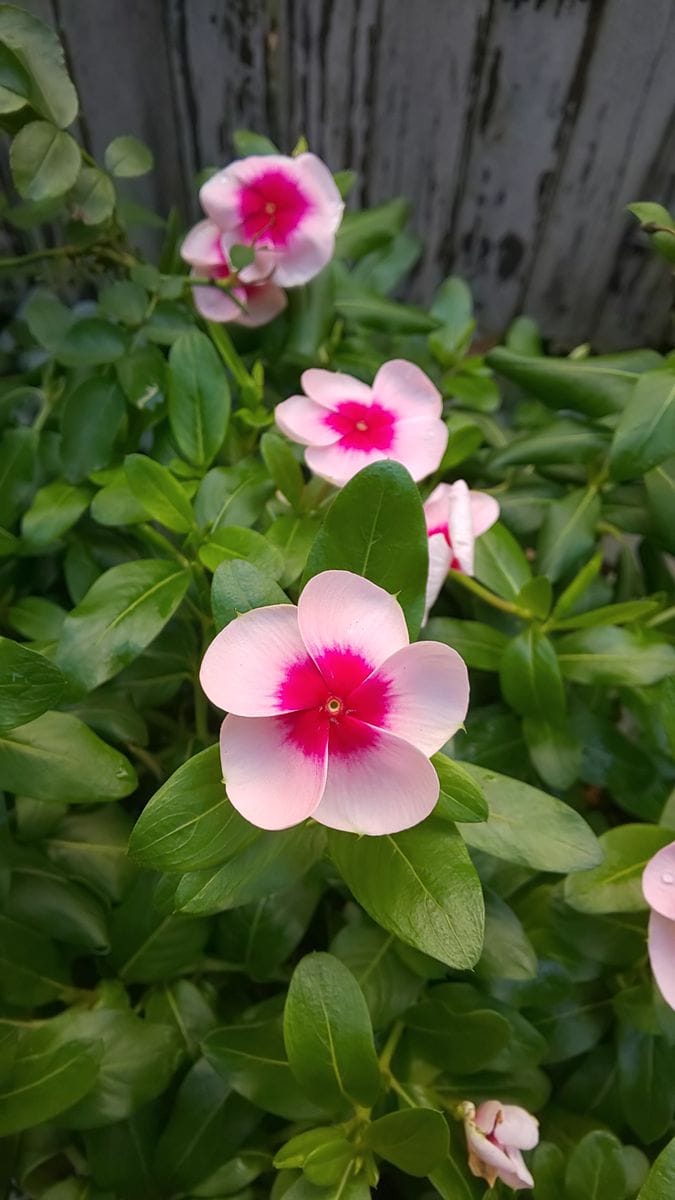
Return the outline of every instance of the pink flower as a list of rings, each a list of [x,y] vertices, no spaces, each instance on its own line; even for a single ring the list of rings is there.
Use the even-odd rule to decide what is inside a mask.
[[[200,681],[210,701],[229,712],[221,728],[221,761],[228,794],[234,807],[252,823],[265,829],[283,829],[310,818],[333,828],[374,835],[397,832],[421,822],[437,804],[439,782],[429,759],[460,726],[467,710],[469,692],[466,665],[453,649],[430,641],[410,645],[403,612],[395,598],[370,581],[346,571],[327,571],[308,581],[296,606],[274,605],[242,613],[215,637],[202,662]]]
[[[488,530],[498,519],[500,510],[498,502],[486,493],[470,491],[464,479],[450,485],[442,483],[431,493],[424,505],[429,543],[429,572],[427,585],[425,622],[431,607],[435,601],[451,568],[472,576],[474,569],[474,548],[476,538]]]
[[[289,438],[308,447],[305,456],[307,464],[314,473],[338,486],[343,485],[365,466],[372,462],[391,459],[405,466],[416,481],[438,469],[448,440],[448,430],[441,419],[442,403],[440,393],[420,368],[404,360],[393,360],[384,364],[376,374],[372,387],[348,375],[320,369],[304,371],[301,380],[306,395],[293,396],[276,406],[275,415],[278,426]]]
[[[253,327],[268,323],[286,307],[287,302],[285,292],[269,279],[274,264],[264,252],[258,252],[253,263],[238,272],[238,285],[229,292],[211,286],[193,287],[195,306],[206,319],[216,322],[236,322],[242,325]],[[234,273],[224,248],[222,232],[213,221],[205,220],[198,223],[187,235],[181,247],[181,255],[192,267],[191,275],[223,280],[229,279]]]
[[[663,997],[670,1006],[675,1010],[675,840],[656,853],[647,864],[642,877],[642,890],[651,910],[649,925],[649,954],[652,971]]]
[[[315,276],[333,257],[336,232],[341,222],[344,205],[330,171],[322,161],[310,152],[293,157],[278,155],[248,157],[235,161],[207,181],[200,190],[200,201],[206,213],[222,230],[225,247],[241,244],[271,251],[275,282],[286,287],[303,284]]]
[[[468,1164],[473,1175],[486,1181],[492,1188],[498,1178],[510,1188],[519,1189],[534,1187],[534,1181],[523,1159],[521,1151],[533,1149],[539,1141],[539,1122],[522,1107],[511,1105],[504,1105],[495,1099],[482,1102],[477,1110],[471,1102],[464,1103],[464,1125],[469,1153]]]

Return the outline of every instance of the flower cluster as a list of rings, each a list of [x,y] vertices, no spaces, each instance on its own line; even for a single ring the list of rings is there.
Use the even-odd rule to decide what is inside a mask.
[[[285,288],[307,283],[330,261],[344,206],[330,171],[313,153],[300,153],[296,158],[281,155],[251,156],[234,162],[212,176],[201,188],[200,201],[207,218],[190,230],[181,247],[182,257],[191,265],[193,276],[230,286],[194,286],[196,308],[209,320],[259,326],[275,318],[286,306]]]

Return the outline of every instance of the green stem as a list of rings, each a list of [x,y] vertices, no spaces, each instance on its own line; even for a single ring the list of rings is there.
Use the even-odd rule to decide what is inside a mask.
[[[675,606],[672,606],[658,613],[649,620],[646,623],[648,627],[654,627],[666,623],[675,617]]]
[[[474,578],[456,570],[449,570],[449,578],[458,583],[466,590],[471,592],[486,603],[499,610],[518,617],[523,620],[532,620],[536,615],[529,610],[495,595],[479,583]]]
[[[389,1082],[392,1089],[409,1107],[413,1108],[418,1107],[415,1101],[395,1077],[391,1075],[389,1077]]]
[[[229,335],[223,326],[207,321],[207,326],[212,339],[224,363],[229,369],[239,385],[248,391],[252,389],[257,393],[259,389],[256,382],[247,370],[241,358],[235,348]]]
[[[168,554],[184,568],[189,568],[191,564],[187,558],[170,542],[170,540],[156,530],[149,524],[144,523],[138,526],[138,532],[157,548]]]
[[[405,1028],[402,1021],[397,1021],[394,1025],[379,1057],[379,1063],[380,1067],[383,1072],[389,1072],[391,1062]]]

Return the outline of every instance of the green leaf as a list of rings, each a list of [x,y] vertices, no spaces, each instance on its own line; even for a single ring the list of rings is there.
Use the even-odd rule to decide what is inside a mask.
[[[486,908],[485,936],[483,950],[477,969],[478,977],[489,980],[526,980],[535,978],[537,973],[537,957],[519,919],[510,907],[497,894],[487,893],[485,898]]]
[[[363,1139],[365,1145],[407,1174],[420,1177],[430,1174],[449,1154],[449,1136],[447,1123],[442,1113],[430,1108],[413,1108],[391,1113],[375,1121],[366,1128]]]
[[[577,463],[586,461],[599,455],[607,446],[607,433],[581,422],[568,419],[552,420],[536,432],[518,436],[493,456],[491,465],[500,471],[507,467],[516,465]]]
[[[264,574],[274,580],[279,579],[284,569],[284,560],[281,553],[269,541],[265,536],[253,530],[234,526],[227,526],[213,532],[199,550],[199,558],[208,569],[214,572],[221,563],[234,559],[249,561]]]
[[[511,1028],[506,1018],[490,1008],[474,988],[463,984],[440,984],[406,1014],[405,1023],[411,1035],[414,1054],[439,1067],[461,1075],[475,1072],[495,1058],[507,1045],[511,1037]]]
[[[50,601],[38,596],[26,596],[10,608],[9,613],[10,625],[27,639],[48,642],[57,640],[67,613],[64,609]]]
[[[653,532],[661,545],[671,553],[675,553],[675,456],[648,472],[644,479],[647,495],[647,507]]]
[[[236,157],[243,158],[253,155],[277,155],[281,152],[276,145],[267,137],[256,132],[246,129],[237,129],[232,132],[232,144]]]
[[[385,461],[369,465],[357,474],[338,494],[327,514],[310,553],[305,574],[306,580],[325,570],[342,569],[364,576],[396,596],[404,612],[411,637],[417,636],[423,615],[428,563],[427,537],[422,505],[418,490],[407,471],[395,462]]]
[[[181,1084],[156,1149],[155,1169],[169,1192],[190,1190],[208,1177],[232,1156],[256,1124],[257,1114],[247,1102],[233,1092],[220,1074],[205,1059],[200,1059],[192,1067]]]
[[[227,429],[230,411],[230,391],[225,368],[209,337],[195,330],[181,335],[173,344],[169,357],[170,378],[169,395],[169,419],[172,435],[181,454],[193,465],[203,467],[210,464],[222,445]]]
[[[124,468],[117,468],[111,481],[94,496],[90,510],[92,518],[101,525],[111,527],[139,524],[147,521],[147,510],[138,501],[128,485]]]
[[[86,487],[78,487],[62,481],[55,481],[38,490],[22,522],[22,536],[36,546],[48,545],[56,541],[76,523],[89,505],[91,493]]]
[[[572,491],[548,508],[540,533],[537,549],[537,562],[539,572],[555,582],[578,566],[579,562],[593,550],[595,543],[595,528],[600,515],[600,499],[594,487]]]
[[[488,365],[549,406],[555,408],[571,409],[592,417],[599,417],[621,411],[632,395],[638,375],[647,370],[658,367],[662,360],[654,351],[637,351],[581,359],[536,357],[519,354],[499,346],[486,355]]]
[[[47,938],[33,929],[0,913],[0,996],[6,1004],[33,1006],[42,1005],[61,997],[69,985],[69,976],[60,952],[52,938]]]
[[[636,478],[675,454],[675,374],[671,371],[659,370],[648,372],[639,379],[633,395],[622,413],[614,435],[610,451],[610,471],[613,478],[619,480]]]
[[[268,542],[280,552],[284,562],[284,569],[279,581],[282,587],[286,587],[297,580],[304,570],[309,552],[314,541],[320,524],[318,516],[296,516],[288,514],[277,518],[267,530],[265,535]]]
[[[45,657],[7,638],[0,637],[0,733],[28,723],[59,703],[65,686],[65,681],[60,671]]]
[[[541,717],[552,722],[557,722],[563,717],[566,705],[565,690],[557,658],[551,641],[532,624],[509,643],[502,657],[500,669],[501,690],[507,703],[522,716]]]
[[[121,178],[129,178],[143,175],[152,170],[154,163],[153,155],[147,146],[138,139],[129,135],[117,137],[110,142],[105,151],[104,159],[106,168],[114,175]]]
[[[336,237],[335,254],[337,258],[358,260],[379,247],[388,244],[403,228],[407,221],[410,209],[409,201],[399,198],[363,211],[345,213]]]
[[[61,420],[62,439],[61,448],[66,478],[72,483],[79,483],[92,472],[108,466],[113,456],[114,445],[125,413],[124,395],[115,381],[96,378],[86,380],[70,393],[64,405]]]
[[[33,488],[33,481],[36,463],[37,436],[33,430],[23,429],[12,429],[5,432],[0,443],[0,523],[4,526],[10,526],[19,514],[23,512],[29,503]]]
[[[348,287],[343,285],[337,291],[335,302],[335,309],[338,314],[348,325],[355,324],[393,334],[418,334],[429,333],[438,327],[439,322],[421,309],[386,299],[350,284]]]
[[[130,280],[116,280],[105,287],[100,291],[98,299],[99,307],[105,315],[135,328],[142,324],[148,307],[148,295],[145,289],[137,283]]]
[[[14,183],[18,192],[24,199],[38,203],[64,194],[74,185],[81,167],[80,150],[73,138],[47,121],[33,121],[23,126],[12,142],[10,149],[10,164]]]
[[[236,855],[259,836],[259,831],[244,820],[232,806],[225,792],[218,746],[211,746],[181,765],[153,796],[142,812],[133,830],[129,843],[129,853],[140,862],[154,870],[189,872],[215,866]]]
[[[121,979],[129,983],[149,983],[171,978],[194,969],[200,961],[209,930],[206,922],[171,914],[166,915],[159,909],[156,899],[156,880],[152,875],[144,874],[139,876],[111,917],[110,930],[111,942],[110,963]]]
[[[374,1046],[370,1017],[363,994],[349,969],[330,954],[314,953],[302,959],[293,972],[284,1009],[284,1039],[291,1069],[305,1091],[318,1104],[340,1112],[354,1105],[372,1107],[380,1089],[380,1070]]]
[[[527,559],[518,543],[501,522],[497,522],[477,540],[475,552],[475,575],[478,580],[498,595],[509,600],[516,600],[523,586],[531,579],[532,573]]]
[[[528,581],[519,592],[516,603],[523,608],[528,610],[538,619],[545,620],[549,615],[552,603],[552,586],[550,580],[544,576],[536,576]]]
[[[576,780],[581,772],[582,750],[581,743],[571,731],[564,720],[553,723],[531,716],[523,721],[523,733],[532,763],[545,784],[557,791],[566,791]]]
[[[650,631],[635,630],[611,626],[600,626],[564,636],[557,643],[558,660],[564,676],[579,683],[625,686],[640,686],[652,684],[669,675],[675,668],[675,649]]]
[[[30,77],[24,69],[16,56],[4,45],[0,42],[0,114],[16,112],[25,107],[30,90]]]
[[[57,36],[51,28],[28,12],[13,6],[3,4],[0,8],[0,42],[10,50],[24,69],[29,83],[27,94],[31,106],[42,115],[62,127],[70,125],[77,115],[78,105],[77,95],[66,69],[63,49]]]
[[[274,486],[263,466],[248,459],[240,461],[236,467],[228,468],[216,467],[207,472],[201,484],[195,500],[195,516],[200,527],[209,526],[212,531],[223,526],[252,526],[259,517],[267,500],[273,491]]]
[[[423,981],[405,965],[396,950],[394,936],[364,919],[344,926],[330,944],[330,951],[348,967],[356,979],[365,997],[375,1029],[384,1029],[400,1016],[417,997]]]
[[[471,777],[461,764],[455,762],[442,753],[436,753],[431,759],[439,779],[440,787],[440,797],[434,814],[444,820],[469,822],[486,820],[488,816],[488,807],[480,785]]]
[[[0,738],[0,775],[7,790],[39,800],[67,803],[91,803],[119,799],[133,792],[137,782],[135,772],[127,759],[100,739],[75,717],[61,712],[50,712]]]
[[[146,455],[133,453],[126,456],[124,465],[128,484],[133,494],[140,504],[144,506],[149,516],[174,532],[188,533],[194,524],[191,504],[183,488],[167,468]]]
[[[284,1046],[281,1018],[256,1017],[249,1015],[239,1023],[222,1027],[209,1033],[203,1041],[203,1052],[206,1058],[235,1091],[263,1110],[290,1120],[312,1120],[321,1112],[304,1094],[291,1071]]]
[[[482,670],[499,671],[502,655],[508,644],[508,638],[500,631],[490,626],[478,622],[439,617],[430,620],[424,628],[423,635],[426,640],[439,641],[454,648],[461,656],[469,667]]]
[[[13,860],[11,889],[6,912],[10,917],[62,942],[77,947],[81,953],[106,954],[109,949],[107,914],[101,902],[87,889],[68,879],[65,873],[37,851],[26,849],[15,853]]]
[[[48,1122],[75,1103],[90,1090],[96,1078],[101,1051],[94,1040],[75,1040],[62,1044],[53,1036],[48,1023],[42,1027],[31,1030],[23,1035],[16,1060],[9,1076],[0,1083],[0,1137]]]
[[[135,870],[127,857],[127,843],[132,822],[120,806],[108,806],[91,811],[70,811],[50,830],[44,844],[50,859],[64,869],[69,876],[83,882],[107,901],[119,901]]]
[[[471,968],[480,956],[483,926],[483,900],[479,881],[460,838],[446,823],[431,818],[411,830],[382,837],[363,837],[330,830],[329,849],[339,871],[356,899],[376,922],[406,943],[457,969]]]
[[[627,1026],[619,1029],[618,1062],[619,1090],[623,1114],[631,1127],[643,1143],[653,1143],[667,1133],[672,1121],[674,1102],[672,1087],[672,1052],[663,1039]]]
[[[564,873],[586,870],[597,865],[601,857],[601,848],[590,827],[581,816],[566,804],[529,785],[466,762],[466,769],[483,788],[489,808],[489,820],[480,824],[464,824],[460,826],[461,835],[469,845],[501,859],[537,870]]]
[[[565,883],[565,900],[577,911],[592,913],[630,912],[646,910],[648,906],[642,892],[641,883],[642,874],[650,858],[672,840],[672,831],[657,825],[624,824],[604,833],[599,839],[603,852],[603,861],[596,868],[568,878]]]
[[[116,674],[136,657],[161,631],[180,605],[190,582],[190,572],[167,560],[149,559],[123,563],[111,568],[96,580],[83,599],[71,612],[64,623],[56,658],[57,664],[67,677],[84,690],[91,690]]]
[[[626,1200],[626,1175],[621,1156],[621,1143],[614,1135],[603,1130],[592,1130],[573,1149],[568,1159],[565,1175],[566,1196],[571,1200]]]
[[[260,446],[262,456],[266,466],[276,486],[294,508],[299,508],[304,490],[304,480],[301,468],[295,457],[289,444],[273,433],[269,432],[262,435]]]
[[[55,356],[60,363],[68,367],[95,366],[111,363],[121,358],[127,352],[128,344],[127,335],[120,327],[99,317],[83,317],[73,323],[55,349]]]
[[[212,581],[211,599],[214,618],[217,628],[222,629],[240,614],[259,607],[290,602],[286,595],[272,578],[252,562],[236,559],[223,561],[216,569]]]
[[[98,168],[89,166],[82,166],[70,196],[71,211],[74,219],[82,221],[85,226],[99,225],[110,218],[114,210],[116,199],[114,186],[108,176]]]
[[[89,1174],[95,1186],[104,1192],[122,1196],[127,1200],[157,1200],[154,1181],[153,1160],[160,1129],[160,1115],[155,1105],[149,1105],[130,1115],[128,1119],[96,1129],[84,1130],[83,1137]],[[91,1196],[101,1200],[101,1191],[92,1192]],[[81,1200],[77,1197],[63,1196],[60,1200]]]
[[[255,252],[252,247],[240,244],[234,244],[229,248],[228,253],[231,265],[236,271],[240,271],[254,262],[255,258]]]
[[[670,1200],[675,1186],[675,1138],[665,1148],[655,1161],[645,1182],[639,1193],[637,1200]]]
[[[319,899],[320,889],[317,880],[310,875],[288,888],[227,913],[218,922],[218,951],[223,960],[241,967],[252,979],[263,981],[278,976],[279,969],[296,947],[305,933]]]
[[[218,912],[244,905],[290,886],[312,867],[321,855],[324,847],[324,832],[321,826],[312,824],[278,832],[260,832],[258,837],[221,866],[192,872],[182,877],[176,893],[176,906],[185,913],[204,914]]]
[[[620,625],[653,616],[662,606],[660,599],[639,599],[610,604],[559,620],[555,620],[553,627],[558,631],[569,629],[588,628],[600,625]]]

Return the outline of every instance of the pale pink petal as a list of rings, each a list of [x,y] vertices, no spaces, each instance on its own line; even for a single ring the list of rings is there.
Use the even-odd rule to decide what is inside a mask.
[[[487,1139],[479,1130],[467,1124],[465,1128],[469,1152],[468,1165],[473,1175],[486,1180],[492,1187],[497,1177],[509,1187],[516,1189],[534,1186],[534,1182],[518,1149],[500,1147]]]
[[[458,480],[451,486],[448,501],[448,519],[449,536],[454,559],[458,562],[461,570],[468,575],[472,575],[474,568],[474,552],[475,538],[472,519],[472,509],[469,488],[464,480]]]
[[[427,756],[437,752],[462,724],[468,708],[469,688],[467,667],[459,654],[448,646],[430,641],[406,646],[394,653],[362,684],[351,694],[349,702],[359,717],[361,705],[375,689],[384,697],[382,717],[375,723],[415,746]]]
[[[230,293],[213,286],[198,286],[191,288],[195,307],[205,319],[218,323],[238,322],[244,314],[239,306],[233,299]],[[237,289],[237,294],[244,303],[243,289]]]
[[[327,728],[325,724],[314,739],[306,740],[302,726],[307,714],[293,714],[284,717],[270,718],[247,718],[229,715],[222,724],[220,741],[221,763],[228,797],[238,812],[253,824],[267,830],[283,829],[298,824],[313,814],[324,790],[327,759]]]
[[[535,1183],[532,1175],[524,1161],[521,1151],[516,1148],[510,1147],[507,1151],[509,1166],[501,1169],[500,1176],[502,1181],[509,1187],[515,1190],[534,1187]]]
[[[642,878],[642,888],[645,899],[651,908],[664,917],[675,920],[675,840],[656,853],[646,865]]]
[[[338,487],[342,486],[351,479],[364,467],[374,462],[384,461],[392,458],[391,453],[379,450],[367,450],[344,448],[340,442],[330,446],[310,446],[305,453],[305,461],[313,473]]]
[[[427,529],[429,533],[448,530],[450,485],[441,483],[432,491],[423,505]]]
[[[239,271],[239,279],[244,284],[262,284],[268,282],[273,275],[276,263],[276,253],[272,250],[256,249],[253,262]]]
[[[350,753],[348,746],[348,731],[344,731],[344,752],[334,754],[332,746],[329,750],[327,779],[321,802],[312,815],[316,821],[335,829],[376,836],[397,832],[416,825],[427,817],[435,806],[439,793],[438,778],[428,759],[412,745],[393,735],[367,726],[367,745],[359,745]]]
[[[246,311],[238,310],[237,323],[247,327],[258,327],[268,323],[277,317],[287,307],[287,298],[285,292],[274,283],[265,283],[258,286],[249,286],[245,289],[237,289],[237,295],[241,297]]]
[[[299,629],[297,607],[282,604],[255,609],[240,615],[216,635],[205,653],[200,670],[201,686],[212,703],[224,710],[245,717],[260,717],[292,711],[308,706],[314,699],[313,693],[306,699],[290,693],[287,686],[290,672],[295,672],[307,665],[310,675],[314,675]]]
[[[373,383],[373,395],[378,402],[401,418],[440,418],[442,411],[442,396],[430,378],[416,365],[406,360],[392,360],[387,362],[378,370]]]
[[[418,481],[435,472],[439,467],[448,442],[448,429],[441,419],[429,418],[405,418],[398,421],[395,427],[395,435],[393,445],[385,456],[399,462],[408,469],[414,480]]]
[[[498,1140],[506,1146],[522,1150],[532,1150],[539,1142],[539,1122],[526,1110],[520,1106],[504,1104],[501,1108],[501,1119],[495,1131]]]
[[[293,160],[298,181],[306,193],[312,197],[322,220],[331,233],[335,233],[342,219],[344,204],[334,179],[328,167],[313,153],[302,153]]]
[[[484,533],[499,519],[500,509],[498,501],[492,496],[482,492],[471,491],[470,496],[472,523],[474,535],[478,537]]]
[[[473,1118],[473,1122],[480,1131],[486,1134],[490,1134],[493,1132],[502,1112],[503,1107],[500,1101],[492,1099],[481,1103],[475,1111]]]
[[[239,205],[240,183],[234,173],[237,169],[241,170],[245,160],[238,160],[214,175],[202,185],[199,194],[201,206],[210,218],[217,223],[223,232],[236,228],[239,222]]]
[[[333,570],[324,572],[309,580],[299,597],[298,606],[298,623],[304,645],[326,678],[330,678],[333,670],[331,657],[345,653],[358,658],[362,665],[360,677],[354,679],[354,687],[394,653],[410,642],[402,609],[395,598],[374,583],[347,571]]]
[[[671,1008],[675,1009],[675,921],[670,920],[656,911],[652,911],[649,922],[649,954],[651,966],[656,982],[665,1000]]]
[[[220,266],[228,262],[221,243],[222,236],[221,231],[216,223],[210,220],[203,220],[193,227],[186,236],[181,246],[181,257],[188,263],[206,268]]]
[[[438,533],[430,536],[428,541],[429,563],[425,601],[425,610],[424,623],[426,624],[430,610],[439,595],[449,571],[452,558],[452,552],[443,533]]]
[[[360,380],[345,373],[331,371],[319,368],[310,368],[302,373],[301,382],[304,391],[311,399],[325,407],[331,409],[346,401],[357,401],[364,404],[371,404],[373,400],[372,389]]]
[[[276,406],[275,419],[278,426],[285,435],[294,441],[304,445],[329,445],[335,443],[340,437],[339,432],[330,428],[326,421],[328,414],[325,408],[306,396],[297,395],[290,397]]]
[[[275,280],[283,287],[296,287],[308,282],[326,266],[333,256],[335,243],[334,235],[330,228],[324,226],[319,218],[313,217],[301,221],[297,229],[290,237],[286,246],[277,248],[276,255]]]

